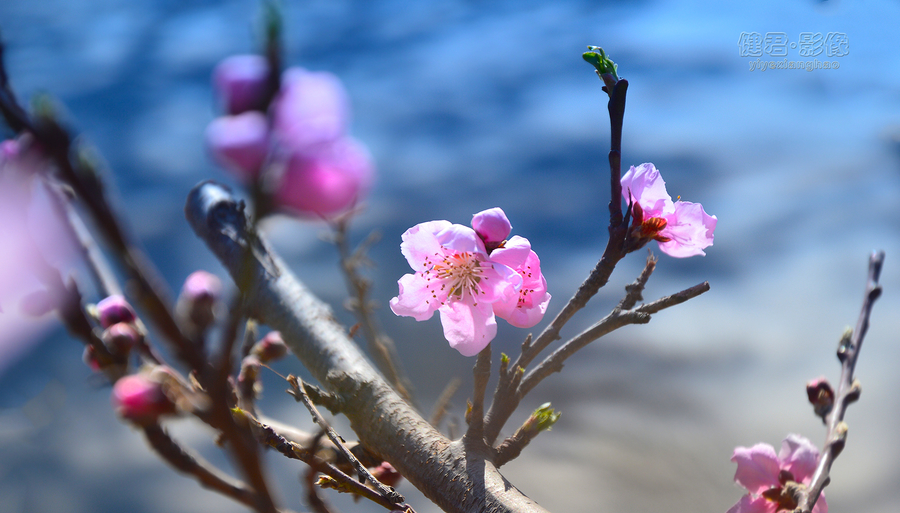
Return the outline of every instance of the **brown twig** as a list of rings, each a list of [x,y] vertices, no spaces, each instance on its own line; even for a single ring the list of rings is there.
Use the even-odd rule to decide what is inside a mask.
[[[254,508],[258,502],[258,498],[255,492],[244,484],[222,473],[196,455],[192,454],[174,441],[159,424],[153,424],[142,428],[149,445],[166,461],[180,471],[194,476],[202,485],[249,507]]]
[[[844,337],[836,353],[841,363],[841,375],[833,407],[827,418],[827,433],[824,449],[807,491],[802,491],[797,510],[803,513],[810,513],[824,488],[830,481],[830,470],[833,463],[844,447],[847,434],[847,425],[843,421],[847,407],[858,399],[860,390],[859,384],[854,377],[855,368],[864,338],[868,329],[870,316],[875,301],[881,296],[882,290],[879,279],[885,256],[884,250],[870,254],[865,296],[855,329],[849,337]]]
[[[379,369],[400,395],[413,403],[410,383],[399,366],[399,361],[393,341],[382,333],[376,323],[368,296],[371,283],[360,275],[359,269],[367,260],[366,251],[381,237],[373,231],[352,253],[349,247],[348,233],[350,214],[340,218],[332,224],[332,239],[339,252],[341,268],[346,279],[348,289],[352,297],[353,311],[359,320],[360,330],[367,343],[368,349]]]
[[[436,427],[440,424],[447,412],[448,406],[451,399],[463,381],[457,377],[453,377],[447,384],[436,401],[432,414],[429,421],[432,425]]]

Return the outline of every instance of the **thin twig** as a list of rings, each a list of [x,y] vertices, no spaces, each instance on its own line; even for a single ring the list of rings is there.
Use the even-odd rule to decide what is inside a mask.
[[[597,339],[621,327],[631,324],[644,324],[649,322],[651,314],[694,298],[709,290],[709,282],[705,282],[647,304],[642,305],[632,310],[623,311],[616,309],[599,322],[568,341],[547,357],[534,369],[525,376],[518,388],[518,393],[520,397],[525,395],[547,376],[562,369],[563,362],[576,352]]]
[[[438,398],[433,409],[429,422],[436,427],[440,424],[447,412],[448,406],[451,399],[463,381],[457,377],[453,377],[447,384]]]
[[[399,366],[399,359],[392,340],[382,334],[376,323],[368,297],[370,282],[359,274],[359,268],[366,259],[366,251],[381,237],[373,231],[352,253],[349,247],[348,233],[350,214],[338,219],[333,225],[332,239],[339,252],[341,268],[344,274],[350,294],[353,298],[353,311],[358,318],[362,334],[370,353],[379,369],[400,395],[412,403],[411,385]]]
[[[824,488],[830,481],[830,470],[833,463],[845,445],[847,426],[843,421],[847,407],[859,397],[860,388],[854,377],[855,368],[864,338],[868,329],[870,316],[875,301],[881,296],[882,290],[879,279],[885,256],[884,250],[870,254],[866,289],[863,303],[856,326],[848,340],[844,338],[838,349],[838,356],[842,368],[834,405],[827,417],[827,432],[824,450],[807,491],[801,494],[799,510],[804,513],[810,513]]]
[[[309,411],[317,425],[326,432],[327,436],[338,449],[342,456],[353,465],[358,474],[359,478],[368,480],[382,496],[392,503],[399,505],[405,501],[403,496],[391,488],[382,483],[370,473],[348,449],[341,438],[325,420],[312,402],[304,389],[305,383],[295,376],[291,375],[287,379],[292,389],[289,393],[299,402],[303,403]]]
[[[244,484],[222,473],[198,456],[191,453],[179,445],[170,437],[162,427],[157,424],[153,424],[142,428],[149,445],[166,461],[178,470],[194,476],[202,485],[249,507],[254,508],[258,502],[258,498],[255,492]]]

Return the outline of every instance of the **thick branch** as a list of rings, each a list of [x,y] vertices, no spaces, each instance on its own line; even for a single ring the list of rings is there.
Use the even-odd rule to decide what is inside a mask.
[[[511,485],[488,460],[490,452],[486,447],[448,440],[430,425],[386,383],[334,319],[330,309],[302,285],[267,246],[264,240],[247,231],[248,222],[240,205],[223,186],[208,182],[194,187],[187,201],[186,215],[194,230],[207,244],[235,279],[249,274],[244,292],[249,315],[280,331],[286,343],[316,379],[342,399],[344,406],[343,410],[361,441],[369,450],[388,461],[415,486],[446,512],[538,512],[545,511]],[[254,258],[244,258],[249,251]]]

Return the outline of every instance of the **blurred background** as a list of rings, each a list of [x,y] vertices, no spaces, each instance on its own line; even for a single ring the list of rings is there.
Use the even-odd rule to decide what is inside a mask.
[[[598,259],[606,242],[609,130],[602,83],[580,56],[588,44],[604,46],[630,83],[624,130],[623,167],[652,161],[663,173],[670,193],[701,204],[720,219],[709,255],[679,261],[663,254],[643,297],[649,301],[708,279],[711,292],[655,316],[649,325],[627,327],[591,345],[527,397],[506,433],[545,400],[564,412],[558,424],[502,470],[512,483],[551,511],[726,511],[743,493],[733,482],[732,448],[764,441],[777,447],[788,433],[800,433],[820,445],[825,431],[805,399],[804,382],[823,374],[836,383],[840,369],[833,352],[844,328],[857,322],[870,250],[887,250],[883,287],[857,371],[865,393],[848,412],[849,444],[835,464],[827,494],[831,511],[895,512],[900,495],[900,410],[897,400],[900,318],[900,75],[899,2],[763,1],[725,5],[715,1],[558,2],[363,2],[320,0],[285,4],[286,64],[333,72],[345,82],[355,111],[351,130],[374,153],[379,176],[365,212],[352,226],[355,241],[378,229],[383,239],[372,249],[374,290],[382,325],[394,340],[426,414],[449,379],[464,378],[450,414],[461,424],[474,362],[446,346],[438,319],[420,323],[393,316],[387,306],[407,265],[399,251],[400,234],[415,223],[441,218],[467,225],[473,213],[499,205],[540,255],[553,298],[546,321],[555,315]],[[70,124],[99,149],[111,168],[110,184],[120,193],[119,209],[175,291],[193,270],[204,269],[228,277],[183,220],[182,206],[191,186],[207,178],[236,184],[204,154],[203,129],[218,114],[210,82],[211,69],[224,57],[260,49],[258,6],[255,1],[35,0],[0,2],[0,23],[11,81],[22,98],[45,91],[64,104]],[[20,321],[13,302],[0,316],[0,512],[230,512],[244,509],[170,470],[149,451],[139,433],[114,418],[107,387],[81,361],[82,346],[52,320]],[[276,249],[349,326],[355,321],[342,307],[346,290],[322,224],[277,218],[265,225]],[[785,35],[788,60],[838,63],[830,69],[754,71],[739,42],[749,33]],[[641,251],[621,263],[609,284],[563,332],[571,337],[610,311],[644,264]],[[263,408],[271,415],[305,428],[312,424],[274,375],[267,375]],[[269,454],[274,481],[286,507],[305,511],[296,463]],[[846,34],[843,55],[804,57],[796,45],[803,33]],[[179,420],[170,425],[180,439],[223,467],[208,430]],[[501,322],[494,353],[516,354],[526,332]],[[400,489],[420,513],[437,510],[405,482]],[[378,511],[378,507],[324,494],[342,510]],[[295,359],[278,365],[281,372],[302,372]],[[354,437],[338,418],[344,437]]]

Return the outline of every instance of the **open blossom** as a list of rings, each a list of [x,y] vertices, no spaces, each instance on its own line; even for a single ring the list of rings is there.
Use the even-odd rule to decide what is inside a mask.
[[[750,447],[737,447],[731,460],[738,465],[734,480],[749,491],[726,513],[773,513],[792,510],[797,506],[789,494],[783,493],[786,483],[793,482],[809,485],[818,462],[819,456],[818,449],[807,439],[798,435],[792,434],[783,440],[780,452],[776,455],[775,450],[771,445],[761,443]],[[827,504],[823,493],[817,501],[813,509],[813,513],[827,513]]]
[[[489,252],[483,237],[471,228],[441,220],[418,224],[402,235],[401,251],[415,272],[399,279],[399,295],[391,300],[391,309],[397,315],[414,317],[418,322],[431,318],[435,310],[440,313],[445,339],[464,356],[476,355],[495,337],[497,329],[495,314],[518,327],[531,327],[542,318],[550,297],[546,292],[546,283],[540,271],[539,262],[526,238],[514,237],[509,241],[496,241],[500,247]],[[491,209],[498,210],[485,215],[506,217],[500,209]]]
[[[680,258],[698,255],[706,255],[703,249],[713,244],[714,234],[717,218],[706,213],[701,204],[681,201],[673,202],[666,190],[665,183],[653,164],[646,163],[636,167],[632,166],[621,179],[622,193],[626,201],[631,204],[635,230],[634,235],[640,238],[657,240],[661,250],[671,256]]]

